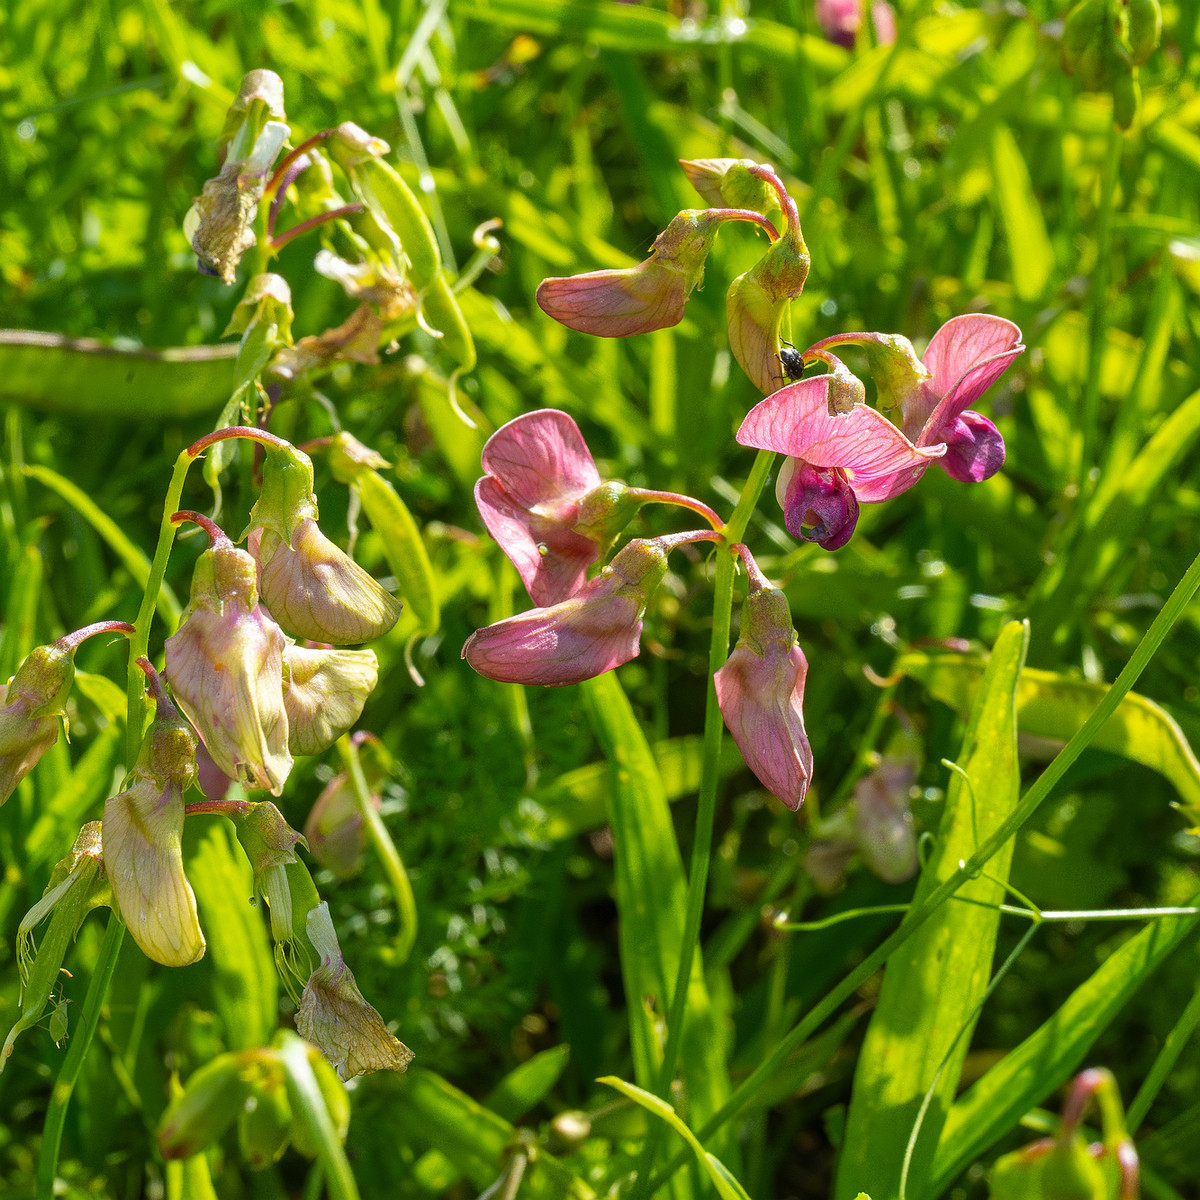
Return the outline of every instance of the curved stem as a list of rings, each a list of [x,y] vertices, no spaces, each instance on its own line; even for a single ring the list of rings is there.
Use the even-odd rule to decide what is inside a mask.
[[[661,503],[675,505],[692,511],[703,517],[715,530],[720,531],[725,524],[717,513],[706,504],[689,496],[670,492],[636,488],[630,488],[629,492],[643,503]]]
[[[204,450],[221,441],[242,438],[260,443],[267,448],[294,452],[295,447],[288,441],[264,430],[248,427],[231,426],[216,430],[197,440],[183,452],[190,460],[200,456]]]
[[[389,833],[373,803],[363,771],[357,747],[348,733],[337,741],[338,750],[348,777],[355,803],[372,845],[381,862],[395,898],[398,912],[398,929],[396,939],[396,952],[400,961],[407,959],[415,942],[418,925],[418,915],[412,887],[402,860]]]
[[[1089,717],[1029,789],[1013,811],[968,860],[942,882],[919,905],[912,907],[898,928],[800,1020],[767,1058],[742,1082],[722,1108],[697,1132],[702,1142],[742,1110],[791,1053],[807,1040],[925,921],[969,879],[979,872],[996,852],[1025,824],[1116,710],[1200,588],[1200,559],[1198,555],[1154,620],[1120,675]],[[639,1187],[639,1194],[650,1194],[662,1186],[688,1159],[687,1151],[680,1153],[643,1188]]]
[[[655,1093],[666,1099],[675,1073],[686,1016],[688,988],[698,943],[711,855],[721,745],[724,725],[711,678],[728,658],[734,570],[734,554],[720,554],[717,559],[713,609],[700,788],[690,863],[685,921],[678,970],[669,1010],[667,1039]],[[740,541],[766,481],[775,454],[770,451],[759,451],[730,521],[724,528],[724,538],[731,544]],[[645,1185],[662,1132],[656,1124],[647,1137],[637,1172],[638,1184],[633,1194],[636,1199],[652,1193]]]
[[[773,243],[780,239],[780,235],[775,226],[768,218],[754,210],[744,209],[723,208],[707,210],[710,216],[718,216],[722,220],[734,220],[747,221],[758,225],[765,230]]]
[[[351,202],[306,219],[291,227],[277,237],[272,234],[269,247],[276,252],[295,238],[327,222],[365,211],[365,206],[359,202]]]
[[[261,200],[270,200],[279,186],[281,181],[292,165],[303,155],[316,146],[336,133],[336,129],[328,129],[319,132],[307,139],[287,154],[276,168],[270,179],[265,186]]]

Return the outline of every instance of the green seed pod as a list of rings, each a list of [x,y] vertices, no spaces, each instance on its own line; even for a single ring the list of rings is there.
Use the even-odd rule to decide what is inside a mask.
[[[1161,42],[1162,26],[1162,11],[1158,0],[1128,0],[1128,38],[1132,61],[1136,66],[1146,62]]]
[[[1105,33],[1107,0],[1081,0],[1068,13],[1065,19],[1061,47],[1064,68],[1072,75],[1081,71],[1081,60],[1096,39],[1103,40]]]
[[[1136,76],[1136,71],[1119,74],[1113,83],[1114,121],[1118,128],[1128,129],[1136,118],[1140,105],[1140,90]]]
[[[438,343],[464,371],[471,371],[476,363],[476,353],[472,335],[445,275],[440,272],[430,282],[421,296],[421,312],[424,326],[442,335]]]
[[[262,1085],[255,1088],[238,1117],[238,1140],[241,1153],[252,1170],[261,1170],[279,1160],[291,1140],[293,1118],[288,1100],[282,1072],[278,1072],[278,1079],[265,1081]]]

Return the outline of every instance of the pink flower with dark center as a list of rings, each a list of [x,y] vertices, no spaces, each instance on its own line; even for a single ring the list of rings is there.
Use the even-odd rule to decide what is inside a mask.
[[[520,416],[499,429],[484,446],[481,463],[487,474],[476,483],[475,498],[484,524],[517,569],[534,603],[544,607],[568,598],[581,588],[589,568],[598,560],[636,512],[640,502],[626,495],[625,485],[615,482],[604,484],[576,423],[565,413],[548,408]]]

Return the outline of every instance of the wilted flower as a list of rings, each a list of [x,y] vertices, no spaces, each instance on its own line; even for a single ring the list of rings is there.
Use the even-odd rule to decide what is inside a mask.
[[[987,480],[1003,463],[1004,443],[991,421],[965,408],[989,388],[1022,349],[1018,327],[1001,318],[977,315],[955,318],[938,330],[921,364],[906,339],[876,334],[840,334],[816,344],[805,355],[837,343],[860,342],[867,348],[882,400],[894,397],[902,409],[903,430],[867,404],[858,401],[842,412],[833,394],[836,375],[816,376],[782,388],[756,406],[746,417],[736,437],[739,443],[780,452],[817,468],[839,470],[860,502],[878,502],[898,495],[916,483],[932,461],[939,462],[951,477],[963,481]],[[780,502],[802,519],[808,510],[786,491]]]
[[[284,650],[284,702],[289,728],[289,748],[293,754],[316,755],[332,744],[358,720],[364,705],[378,680],[378,664],[375,654],[369,650],[312,649],[291,645]]]
[[[403,607],[384,588],[322,533],[316,523],[317,511],[311,459],[291,446],[284,450],[272,447],[267,450],[261,494],[251,513],[249,548],[259,563],[261,597],[273,615],[291,635],[338,645],[361,643],[382,635],[393,627]]]
[[[194,894],[183,870],[181,844],[184,815],[183,793],[195,779],[195,737],[165,695],[155,672],[147,670],[158,713],[145,739],[127,788],[106,801],[102,835],[104,864],[116,906],[138,946],[150,958],[166,966],[184,966],[204,955],[205,942],[199,923]]]
[[[474,632],[464,645],[462,655],[477,672],[498,681],[561,687],[599,675],[630,660],[639,653],[643,614],[649,597],[666,575],[667,553],[657,541],[635,539],[625,546],[599,576],[585,583],[573,596],[552,606],[530,610]]]
[[[263,788],[279,796],[292,765],[283,684],[283,653],[288,640],[258,603],[255,559],[232,543],[206,520],[214,541],[196,564],[190,601],[177,632],[165,641],[166,669],[177,703],[198,732],[219,769],[249,788]]]
[[[721,222],[730,219],[727,209],[682,210],[656,239],[649,258],[631,268],[602,270],[568,277],[552,277],[543,281],[537,291],[537,303],[547,314],[568,327],[581,332],[610,337],[622,337],[673,326],[683,319],[685,302],[693,289],[702,281],[704,264]]]
[[[770,185],[751,169],[760,166],[757,162],[747,159],[719,158],[679,161],[689,181],[709,206],[750,209],[765,214],[780,206]]]
[[[4,804],[22,780],[57,739],[60,724],[66,721],[65,704],[75,678],[74,655],[82,640],[101,632],[133,633],[133,626],[123,622],[106,621],[91,625],[67,635],[48,645],[36,647],[21,663],[16,673],[0,691],[0,805]]]
[[[380,1069],[404,1071],[413,1057],[412,1052],[389,1033],[379,1013],[366,1002],[342,956],[327,904],[322,902],[307,915],[308,937],[320,956],[320,964],[313,972],[305,988],[296,1017],[296,1031],[318,1047],[342,1080]]]
[[[347,878],[356,871],[365,846],[365,833],[362,816],[348,775],[343,772],[333,777],[319,795],[304,826],[304,836],[312,856],[320,865],[340,878]],[[360,759],[373,807],[378,809],[381,803],[378,790],[389,771],[386,751],[375,736],[361,731],[352,736],[360,751]]]
[[[912,754],[884,755],[879,765],[860,780],[855,788],[853,801],[856,845],[866,866],[886,883],[899,883],[911,878],[917,871],[919,862],[909,794],[917,773],[917,760]]]
[[[798,809],[808,789],[814,763],[803,720],[803,701],[807,662],[797,642],[786,598],[759,576],[742,605],[740,635],[735,649],[713,678],[721,713],[748,766],[763,785],[792,810]]]
[[[569,598],[582,586],[589,566],[598,561],[638,509],[640,500],[619,482],[603,483],[576,423],[564,412],[548,408],[520,416],[500,428],[487,442],[482,453],[482,465],[487,474],[475,484],[476,502],[485,526],[516,567],[535,605],[544,606]]]

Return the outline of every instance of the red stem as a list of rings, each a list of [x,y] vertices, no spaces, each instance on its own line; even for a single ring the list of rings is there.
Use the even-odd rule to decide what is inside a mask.
[[[170,520],[172,524],[178,524],[186,521],[190,521],[200,526],[209,536],[211,545],[215,548],[219,546],[223,548],[232,546],[232,541],[224,531],[209,518],[192,510],[180,510],[172,514]]]
[[[724,540],[722,532],[716,530],[698,530],[666,535],[652,539],[665,553],[684,545],[701,541],[720,542]]]
[[[127,622],[111,620],[94,623],[66,635],[56,641],[55,645],[64,650],[74,652],[83,641],[97,634],[105,632],[123,633],[127,635],[132,635],[136,633],[135,627]]]
[[[263,430],[247,427],[226,427],[208,434],[194,442],[185,452],[192,458],[199,457],[203,451],[219,441],[242,438],[258,442],[269,448],[288,451],[295,449],[289,442]]]
[[[724,523],[715,511],[701,501],[681,494],[637,488],[631,488],[630,490],[642,503],[650,503],[654,502],[671,504],[688,509],[702,516],[718,532],[724,528]]]
[[[223,816],[231,820],[247,816],[252,808],[251,802],[238,800],[207,800],[184,805],[185,816],[208,815],[216,815]]]
[[[726,208],[722,209],[712,209],[708,211],[724,220],[740,220],[749,221],[762,227],[768,234],[772,242],[778,241],[780,236],[774,225],[766,216],[753,210]]]
[[[290,228],[278,237],[271,237],[270,248],[277,251],[296,237],[331,220],[365,211],[365,206],[359,202],[351,202],[305,220]]]
[[[751,592],[755,592],[772,586],[761,571],[747,546],[739,541],[730,548],[741,557],[751,583]]]
[[[273,196],[281,178],[288,169],[301,155],[335,134],[336,129],[327,129],[314,135],[289,152],[277,167],[264,189],[263,199],[268,199]]]

